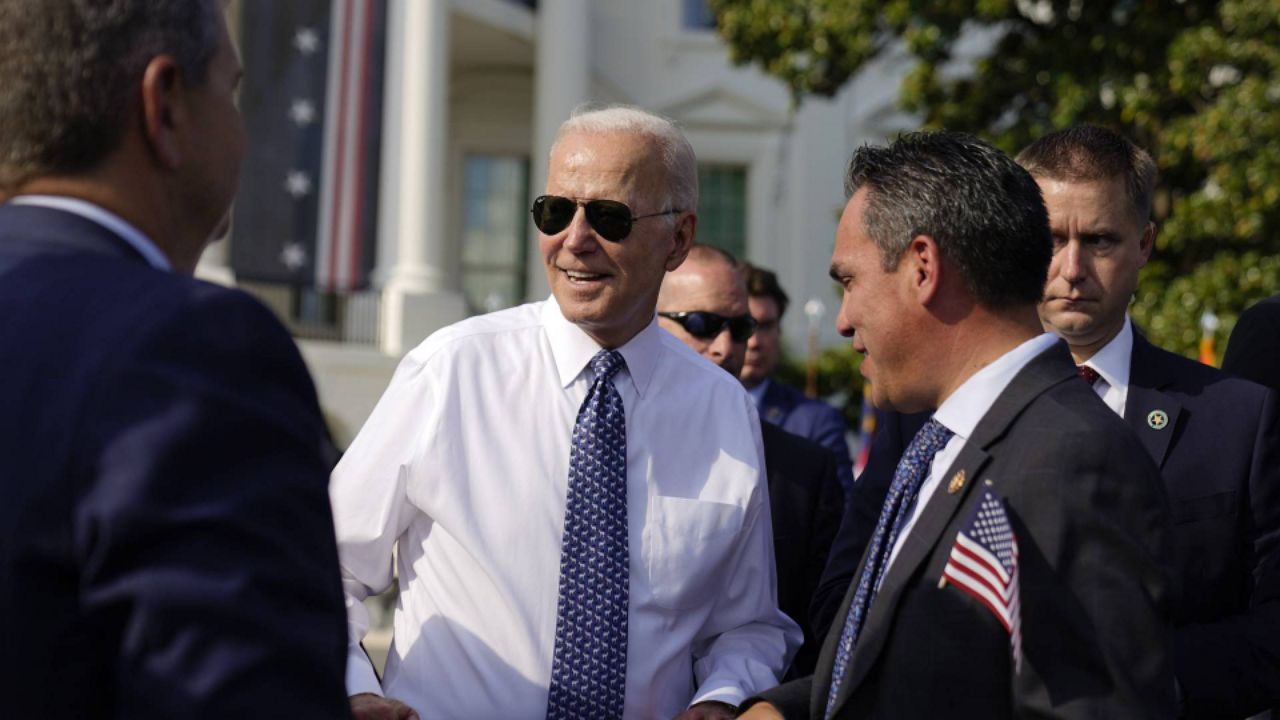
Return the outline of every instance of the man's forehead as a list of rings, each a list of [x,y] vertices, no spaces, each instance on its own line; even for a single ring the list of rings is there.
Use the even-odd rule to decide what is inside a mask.
[[[748,299],[745,284],[740,275],[732,267],[720,263],[698,262],[691,264],[687,261],[679,269],[670,273],[666,279],[668,295],[675,302],[685,303],[689,302],[710,303],[741,309],[747,307]],[[684,309],[713,310],[718,308],[706,307]]]
[[[1036,178],[1045,199],[1051,225],[1058,228],[1068,221],[1084,230],[1121,230],[1115,224],[1127,224],[1128,219],[1138,214],[1129,197],[1122,176],[1107,179],[1093,180],[1073,180],[1050,178]]]

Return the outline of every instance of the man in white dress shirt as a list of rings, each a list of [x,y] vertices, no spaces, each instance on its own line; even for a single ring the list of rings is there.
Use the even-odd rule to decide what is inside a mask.
[[[1023,150],[1017,160],[1037,179],[1049,212],[1055,248],[1039,313],[1044,326],[1066,340],[1081,372],[1104,402],[1135,431],[1161,471],[1173,515],[1173,574],[1180,582],[1174,608],[1176,673],[1184,717],[1245,717],[1280,705],[1280,424],[1274,391],[1156,347],[1135,329],[1127,313],[1141,271],[1153,251],[1157,229],[1150,215],[1157,168],[1149,154],[1125,138],[1104,128],[1080,126],[1046,135]]]
[[[510,717],[726,718],[744,697],[774,684],[800,641],[799,629],[777,610],[773,551],[758,421],[752,402],[735,379],[704,360],[656,326],[655,303],[664,273],[681,265],[694,239],[697,168],[690,144],[669,121],[633,108],[614,107],[575,114],[561,129],[552,150],[546,192],[532,206],[553,298],[457,323],[432,335],[403,360],[383,398],[333,474],[331,490],[350,620],[349,692],[356,717]],[[580,442],[579,428],[609,414],[591,403],[602,397],[619,399],[625,420],[625,459],[596,471],[593,479],[615,479],[617,508],[602,520],[617,520],[625,506],[624,539],[616,547],[597,535],[586,544],[621,551],[622,578],[570,578],[575,498],[596,490],[577,486],[579,455],[616,440]],[[394,641],[381,684],[358,644],[368,626],[362,600],[392,583],[395,547],[400,597],[394,620]],[[563,677],[569,655],[589,647],[625,661],[624,669],[607,660]],[[574,613],[599,611],[621,601],[622,615],[583,629],[572,627]],[[597,381],[602,356],[616,363]]]

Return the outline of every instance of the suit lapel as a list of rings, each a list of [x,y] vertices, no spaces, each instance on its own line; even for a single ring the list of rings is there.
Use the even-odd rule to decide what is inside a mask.
[[[1181,402],[1160,390],[1171,382],[1167,368],[1159,353],[1135,328],[1130,364],[1130,382],[1125,407],[1124,419],[1135,432],[1158,467],[1162,467],[1177,423],[1182,411]]]
[[[870,672],[888,637],[899,600],[924,562],[936,553],[940,543],[948,545],[954,540],[944,534],[990,459],[988,451],[1005,433],[1027,404],[1055,384],[1075,378],[1075,370],[1065,343],[1060,341],[1036,357],[1019,372],[979,422],[955,461],[943,476],[944,484],[963,470],[968,480],[954,493],[944,485],[937,488],[903,541],[900,551],[890,568],[868,613],[835,704],[836,712]],[[817,702],[818,691],[825,705],[839,630],[843,625],[862,566],[861,562],[844,602],[825,644],[817,666],[825,683],[815,683],[811,705]]]
[[[942,537],[953,517],[968,496],[974,482],[966,482],[961,489],[952,494],[944,484],[962,470],[966,477],[975,479],[990,458],[986,451],[967,441],[959,456],[943,477],[943,484],[936,489],[903,541],[899,552],[885,577],[868,614],[846,673],[846,679],[837,697],[837,707],[843,703],[854,688],[858,687],[873,666],[888,637],[899,599],[908,586],[919,567],[931,554],[940,541],[950,543],[951,539]]]

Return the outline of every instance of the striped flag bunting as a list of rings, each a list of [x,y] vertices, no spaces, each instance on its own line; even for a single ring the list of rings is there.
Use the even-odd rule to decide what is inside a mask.
[[[236,200],[230,262],[238,278],[316,288],[323,292],[347,292],[365,288],[376,258],[376,223],[387,0],[279,0],[242,4],[239,39],[245,68],[241,102],[249,143],[240,191]]]

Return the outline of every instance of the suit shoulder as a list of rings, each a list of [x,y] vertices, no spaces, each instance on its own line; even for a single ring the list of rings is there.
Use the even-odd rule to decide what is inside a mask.
[[[1078,381],[1073,379],[1058,383],[1030,402],[1024,411],[1025,427],[1045,429],[1057,434],[1091,439],[1084,450],[1088,452],[1105,451],[1114,447],[1117,441],[1138,447],[1137,439],[1122,418],[1105,405],[1097,395],[1084,383]]]
[[[811,458],[834,458],[834,454],[829,448],[809,439],[787,431],[775,425],[768,423],[761,423],[762,436],[767,462],[771,455],[781,458],[788,457]]]
[[[1270,391],[1265,386],[1158,347],[1153,347],[1154,355],[1164,367],[1171,389],[1189,398],[1191,402],[1216,402],[1228,407],[1238,407],[1238,403],[1261,404]]]

